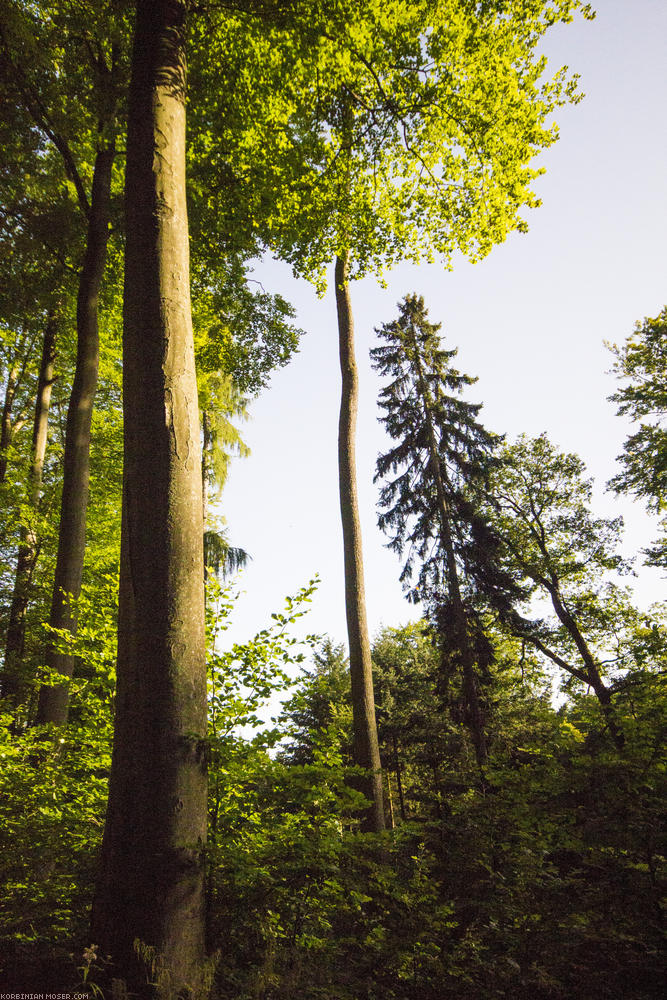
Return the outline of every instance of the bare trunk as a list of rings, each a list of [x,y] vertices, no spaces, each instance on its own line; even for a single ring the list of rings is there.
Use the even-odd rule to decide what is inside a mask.
[[[112,960],[113,975],[124,978],[130,990],[142,997],[173,997],[198,988],[204,959],[205,935],[204,853],[206,837],[206,676],[204,630],[201,451],[189,288],[189,258],[185,176],[185,0],[138,0],[130,94],[126,179],[127,230],[124,320],[124,487],[115,734],[101,872],[92,920],[92,938]],[[150,986],[147,980],[147,961],[154,966]]]
[[[25,635],[25,621],[31,581],[38,553],[38,540],[34,526],[22,526],[21,531],[14,588],[6,639],[4,667],[1,689],[2,696],[8,698],[15,705],[22,701],[25,685],[28,679],[24,674],[23,659]],[[31,466],[29,476],[30,502],[31,512],[36,514],[39,507],[43,468],[46,449],[49,412],[53,378],[57,324],[55,316],[50,314],[44,333],[33,426]]]
[[[397,787],[399,798],[399,802],[401,817],[404,822],[406,819],[406,811],[403,791],[401,765],[399,755],[398,742],[396,733],[394,731],[392,735],[393,742],[394,757],[397,781]]]
[[[66,424],[63,483],[60,517],[58,549],[50,617],[50,627],[76,633],[77,619],[74,603],[80,595],[84,558],[89,486],[91,423],[98,377],[99,355],[98,312],[99,295],[106,261],[109,225],[111,174],[115,152],[112,146],[97,153],[93,178],[85,257],[80,277],[77,301],[77,359]],[[37,723],[66,724],[68,712],[69,686],[66,682],[55,686],[43,686],[39,695]],[[59,651],[50,643],[46,657],[47,666],[68,678],[73,674],[75,657]]]
[[[19,373],[19,366],[18,361],[12,364],[8,372],[2,412],[0,420],[0,484],[6,480],[9,451],[12,439],[12,411]]]
[[[384,829],[382,781],[373,689],[371,656],[366,615],[361,532],[358,507],[355,450],[355,438],[358,401],[358,379],[354,348],[354,332],[348,281],[348,257],[337,257],[335,269],[335,289],[337,306],[342,387],[338,445],[340,499],[344,552],[346,613],[349,644],[353,718],[353,753],[355,764],[368,772],[357,785],[371,803],[365,813],[362,825],[364,829],[377,832]]]
[[[395,820],[392,785],[391,780],[391,773],[387,770],[385,773],[386,777],[387,791],[387,802],[389,815],[388,818],[388,828],[392,831],[395,827]]]
[[[201,466],[202,488],[202,502],[203,522],[204,530],[206,530],[206,526],[208,514],[208,499],[209,467],[209,457],[208,453],[210,444],[210,436],[209,419],[207,411],[202,411],[202,455]]]

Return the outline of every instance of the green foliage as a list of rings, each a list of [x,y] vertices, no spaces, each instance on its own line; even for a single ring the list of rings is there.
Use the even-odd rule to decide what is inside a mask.
[[[346,764],[351,764],[351,748],[352,744],[351,727],[352,717],[349,667],[344,645],[335,645],[328,636],[314,652],[311,668],[303,671],[297,690],[283,705],[280,722],[288,742],[281,750],[281,759],[292,764],[312,764],[319,749],[321,737],[329,741],[334,738]]]
[[[635,332],[622,347],[611,346],[616,359],[612,370],[622,385],[609,399],[619,404],[618,415],[629,415],[634,422],[639,421],[639,429],[626,439],[620,461],[623,469],[608,484],[617,492],[628,492],[645,500],[650,510],[661,513],[667,502],[667,427],[665,423],[667,412],[667,307],[655,319],[648,318],[636,325]],[[661,539],[648,553],[648,565],[667,566],[667,540]]]
[[[373,646],[383,759],[395,792],[394,737],[397,741],[406,813],[394,809],[395,829],[379,838],[354,832],[354,801],[345,782],[345,730],[338,725],[350,694],[336,682],[341,666],[334,646],[326,646],[292,698],[286,712],[293,730],[289,750],[276,761],[257,748],[238,756],[235,772],[244,783],[236,821],[218,841],[220,863],[213,875],[211,941],[223,948],[215,995],[226,998],[392,997],[398,1000],[516,997],[520,1000],[560,1000],[579,995],[598,1000],[619,994],[641,1000],[660,996],[659,881],[664,865],[664,833],[658,809],[664,783],[664,760],[658,748],[664,723],[654,712],[665,701],[647,675],[626,691],[637,724],[624,759],[594,740],[589,706],[585,698],[557,711],[551,707],[538,662],[509,636],[493,634],[497,655],[487,785],[480,787],[469,736],[453,702],[436,690],[437,655],[423,624],[385,630]]]
[[[379,397],[383,425],[394,442],[390,450],[378,458],[375,480],[384,480],[378,501],[382,511],[377,519],[381,529],[392,534],[390,545],[399,555],[408,554],[400,577],[411,599],[440,601],[452,587],[454,567],[450,565],[449,539],[461,587],[473,588],[482,575],[491,576],[490,555],[494,542],[474,500],[486,482],[500,438],[486,431],[477,419],[481,406],[460,398],[464,388],[476,380],[455,370],[451,362],[458,351],[442,347],[439,335],[440,326],[429,323],[423,299],[409,294],[400,305],[399,319],[376,329],[383,343],[371,350],[372,365],[386,380]],[[416,585],[409,586],[416,575]]]
[[[491,477],[489,517],[503,544],[502,554],[507,570],[515,575],[535,603],[531,606],[545,616],[531,623],[514,613],[505,616],[515,630],[572,676],[587,683],[595,683],[590,672],[593,660],[601,674],[622,670],[627,661],[629,639],[639,617],[633,607],[628,593],[619,586],[618,573],[628,573],[629,567],[617,552],[623,520],[596,517],[591,508],[592,481],[586,478],[584,464],[577,455],[560,453],[544,436],[531,440],[523,436],[501,453],[502,462]],[[546,613],[550,603],[553,616]]]
[[[482,788],[458,694],[439,687],[438,652],[423,623],[382,631],[373,650],[383,764],[395,800],[394,829],[380,836],[357,833],[358,794],[349,786],[350,695],[341,649],[312,641],[313,670],[294,678],[304,652],[290,632],[312,592],[310,584],[252,640],[224,651],[224,637],[235,599],[213,582],[208,602],[211,692],[210,765],[211,787],[207,886],[210,951],[220,953],[212,995],[220,1000],[276,1000],[367,997],[400,1000],[494,1000],[501,995],[527,1000],[565,1000],[572,996],[658,1000],[662,985],[659,954],[660,881],[664,876],[664,671],[667,646],[657,620],[636,620],[634,666],[616,697],[628,743],[622,758],[596,737],[597,714],[585,694],[556,710],[551,706],[537,659],[509,634],[491,632],[497,659],[492,681],[487,782]],[[110,743],[110,691],[99,680],[113,662],[111,621],[92,617],[107,601],[101,592],[80,608],[79,654],[95,671],[76,680],[70,726],[53,733],[34,729],[20,733],[6,716],[0,729],[0,841],[5,899],[11,900],[0,925],[5,955],[2,984],[52,983],[94,992],[104,962],[86,938],[86,921],[102,828]],[[279,692],[291,692],[281,718],[267,730],[263,707]],[[403,790],[403,808],[398,804],[398,770]]]
[[[197,367],[202,409],[210,409],[209,393],[215,394],[219,380],[232,378],[236,394],[253,396],[266,387],[271,373],[286,364],[295,352],[302,332],[293,325],[294,310],[282,296],[269,294],[262,289],[251,290],[247,268],[238,255],[220,259],[219,253],[212,257],[204,256],[195,242],[192,267],[193,318]],[[194,195],[195,219],[197,201]],[[209,388],[210,376],[214,382]]]
[[[366,3],[363,8],[348,0],[283,10],[264,3],[202,18],[194,23],[192,78],[197,97],[192,110],[195,183],[210,192],[206,228],[250,252],[263,243],[323,288],[328,262],[351,251],[354,276],[377,272],[401,259],[417,260],[439,252],[448,261],[456,249],[477,259],[514,229],[523,227],[521,208],[538,204],[530,185],[539,172],[528,165],[533,156],[557,137],[549,118],[555,106],[576,98],[576,85],[562,70],[550,81],[542,81],[546,62],[535,51],[548,26],[589,8],[576,0],[528,0],[519,4],[462,5],[458,0]]]

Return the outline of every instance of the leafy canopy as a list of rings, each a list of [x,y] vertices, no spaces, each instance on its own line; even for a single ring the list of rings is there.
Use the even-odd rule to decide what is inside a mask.
[[[268,247],[322,287],[326,266],[334,257],[352,254],[352,277],[379,271],[401,259],[417,260],[439,252],[448,263],[456,249],[477,260],[515,228],[525,228],[520,210],[538,203],[531,186],[539,171],[529,165],[532,158],[557,138],[550,117],[555,106],[577,98],[576,83],[563,69],[545,81],[546,58],[536,54],[545,30],[579,10],[591,17],[589,8],[578,0],[522,0],[516,3],[490,2],[374,0],[361,6],[352,0],[301,5],[287,12],[272,4],[245,4],[241,10],[200,19],[194,26],[193,73],[200,98],[194,107],[193,144],[201,185],[209,172],[217,179],[208,200],[211,213],[239,247]]]

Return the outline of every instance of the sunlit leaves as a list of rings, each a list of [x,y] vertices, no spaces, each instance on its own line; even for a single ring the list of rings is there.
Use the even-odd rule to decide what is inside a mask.
[[[476,260],[521,223],[520,210],[537,203],[530,187],[537,171],[528,164],[534,155],[556,138],[549,116],[556,105],[574,96],[565,73],[543,81],[544,62],[534,51],[549,23],[569,17],[581,3],[460,4],[459,0],[409,3],[373,1],[363,7],[347,2],[317,4],[276,18],[265,8],[209,20],[197,27],[210,54],[212,38],[224,54],[206,65],[196,61],[193,75],[203,89],[201,105],[192,109],[200,124],[193,142],[220,181],[210,207],[229,216],[228,229],[246,246],[266,245],[322,286],[326,264],[350,249],[354,275],[378,271],[399,259],[418,259],[438,252],[447,262],[457,249]]]

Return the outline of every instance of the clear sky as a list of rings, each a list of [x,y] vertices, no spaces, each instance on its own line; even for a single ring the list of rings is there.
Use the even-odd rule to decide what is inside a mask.
[[[367,358],[376,326],[395,317],[397,303],[408,291],[423,294],[432,321],[441,322],[447,345],[459,347],[458,368],[480,379],[466,397],[485,404],[480,418],[490,430],[509,435],[546,433],[560,448],[581,454],[597,484],[596,509],[599,514],[626,516],[626,553],[634,553],[654,537],[655,523],[637,502],[617,501],[604,490],[629,427],[605,398],[615,389],[604,340],[621,343],[644,316],[655,316],[667,302],[667,121],[667,0],[598,0],[596,20],[553,28],[544,46],[552,71],[565,64],[580,74],[585,100],[559,111],[560,141],[540,159],[548,173],[535,184],[543,205],[529,215],[530,233],[514,235],[476,266],[462,261],[449,273],[437,265],[400,267],[387,274],[385,289],[372,279],[355,283],[352,289],[360,373],[360,402],[357,455],[370,631],[401,624],[419,613],[404,600],[398,580],[400,566],[376,526],[376,487],[371,483],[377,455],[385,446],[376,403],[378,383]],[[342,549],[336,463],[339,380],[335,304],[331,292],[320,301],[307,283],[293,279],[289,268],[272,260],[259,263],[254,275],[268,291],[281,293],[296,306],[299,325],[307,331],[298,355],[254,404],[243,434],[253,453],[248,460],[235,460],[221,504],[232,543],[248,549],[253,559],[240,581],[245,597],[238,603],[232,637],[241,641],[268,623],[270,613],[318,572],[322,583],[303,628],[345,640]],[[643,603],[664,599],[665,583],[657,572],[639,568],[638,598]]]

